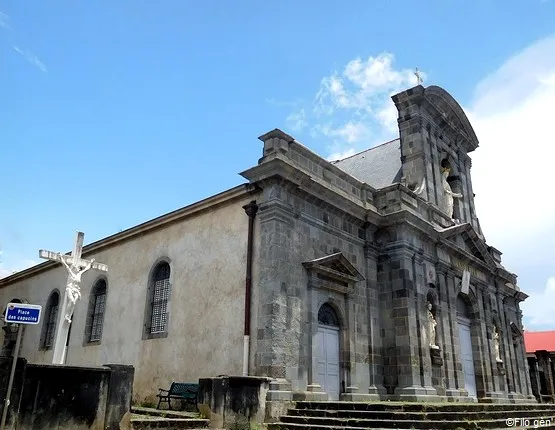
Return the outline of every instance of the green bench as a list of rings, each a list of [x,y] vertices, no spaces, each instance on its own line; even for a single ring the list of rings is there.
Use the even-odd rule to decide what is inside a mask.
[[[199,388],[199,384],[191,383],[172,382],[169,390],[159,389],[159,393],[156,395],[159,399],[157,409],[160,409],[161,402],[168,403],[168,409],[172,410],[171,404],[171,400],[180,400],[184,402],[194,404],[197,408],[197,399]]]

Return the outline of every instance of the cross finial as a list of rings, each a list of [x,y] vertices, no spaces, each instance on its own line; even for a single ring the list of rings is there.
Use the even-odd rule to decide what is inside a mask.
[[[416,66],[414,74],[416,76],[417,80],[417,85],[421,85],[423,82],[423,80],[420,72]]]

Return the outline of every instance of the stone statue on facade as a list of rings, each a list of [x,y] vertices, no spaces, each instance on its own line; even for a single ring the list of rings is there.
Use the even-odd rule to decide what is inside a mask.
[[[71,324],[71,319],[76,303],[81,297],[80,285],[82,274],[91,268],[95,259],[91,259],[85,267],[73,265],[75,264],[68,265],[63,256],[59,252],[58,254],[59,258],[68,271],[69,275],[68,282],[66,288],[68,295],[68,300],[66,308],[64,311],[66,321]]]
[[[432,312],[432,305],[429,301],[427,304],[427,329],[428,339],[429,345],[431,349],[439,349],[439,347],[436,343],[436,330],[437,322]]]
[[[500,356],[500,336],[499,331],[498,331],[496,326],[494,326],[493,334],[495,357],[497,363],[502,363],[502,360]]]
[[[445,200],[445,211],[450,218],[453,219],[454,198],[463,198],[462,194],[453,192],[447,180],[450,172],[450,168],[443,168],[442,175],[442,183],[444,192]]]
[[[417,186],[414,190],[415,193],[419,196],[423,198],[425,198],[426,192],[426,182],[425,178],[423,178],[421,184]]]

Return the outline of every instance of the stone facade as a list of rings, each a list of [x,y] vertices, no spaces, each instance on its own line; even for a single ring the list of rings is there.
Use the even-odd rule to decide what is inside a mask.
[[[392,97],[399,111],[400,139],[386,145],[397,145],[401,164],[399,181],[378,189],[357,178],[356,161],[329,163],[277,129],[261,137],[264,153],[257,166],[242,173],[245,178],[263,189],[259,218],[261,248],[257,283],[259,291],[253,374],[289,381],[293,398],[319,399],[329,397],[321,393],[318,372],[318,311],[324,303],[332,306],[338,319],[340,397],[344,399],[392,399],[435,401],[530,401],[532,397],[522,340],[522,318],[518,303],[528,297],[516,287],[516,276],[502,268],[500,252],[486,244],[475,211],[468,153],[479,147],[476,135],[459,105],[442,88],[418,86]],[[427,303],[431,303],[439,349],[431,349],[427,337]],[[451,192],[463,195],[455,198],[452,214],[448,213],[442,175],[447,171]],[[467,320],[470,343],[466,352],[461,351],[460,320]],[[471,391],[467,390],[469,369],[460,362],[463,354],[470,354],[474,373]],[[369,160],[366,169],[376,166]],[[492,336],[499,332],[499,342]]]
[[[245,350],[249,375],[272,378],[266,411],[283,410],[283,402],[300,399],[386,400],[516,402],[533,400],[522,338],[522,318],[518,303],[528,297],[516,287],[516,276],[501,266],[501,253],[486,243],[475,211],[469,154],[479,146],[476,136],[458,103],[441,88],[416,86],[393,97],[399,113],[399,139],[338,162],[328,162],[278,129],[261,136],[263,155],[257,165],[241,173],[250,183],[191,207],[189,216],[166,215],[134,232],[124,232],[85,248],[85,254],[109,265],[105,339],[97,346],[84,346],[73,333],[68,356],[68,364],[126,363],[136,367],[136,398],[145,398],[173,380],[189,380],[220,375],[241,375]],[[141,339],[147,279],[153,264],[163,257],[172,263],[170,328],[165,338]],[[0,281],[0,295],[4,302],[20,296],[33,303],[45,304],[50,290],[64,284],[64,272],[53,264],[47,263]],[[258,206],[253,228],[252,273],[247,269],[248,285],[253,284],[250,300],[244,299],[248,220],[243,208],[251,200]],[[37,350],[38,334],[27,335],[21,352],[32,362],[48,362],[48,352]],[[86,306],[78,306],[72,333],[84,332]],[[246,303],[251,303],[250,324],[243,324]]]

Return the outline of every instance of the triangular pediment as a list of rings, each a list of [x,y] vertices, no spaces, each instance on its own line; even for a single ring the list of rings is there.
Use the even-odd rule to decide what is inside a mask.
[[[309,270],[318,272],[335,279],[345,282],[354,282],[361,281],[365,279],[362,275],[349,261],[341,252],[339,252],[309,261],[303,263],[303,266]]]
[[[466,253],[471,255],[480,260],[489,266],[494,267],[498,266],[488,250],[487,246],[484,241],[480,238],[478,234],[471,224],[466,223],[443,229],[439,231],[439,236]]]

